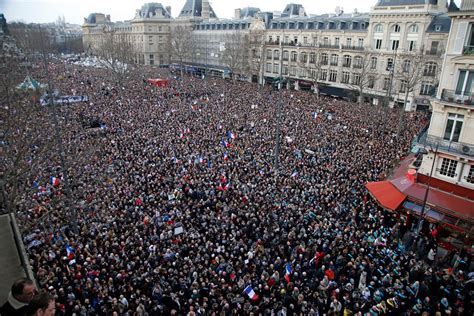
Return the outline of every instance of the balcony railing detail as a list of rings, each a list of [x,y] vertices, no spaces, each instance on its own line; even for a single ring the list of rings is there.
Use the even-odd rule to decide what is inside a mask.
[[[430,135],[427,134],[427,129],[424,129],[417,139],[417,144],[425,146],[429,146],[434,149],[438,145],[438,150],[442,151],[446,151],[451,153],[473,157],[474,155],[474,145],[460,142],[455,142],[443,139],[443,138]]]
[[[463,50],[463,55],[474,55],[474,46],[465,46]]]
[[[444,101],[459,104],[470,105],[474,105],[474,93],[466,92],[462,92],[453,90],[443,89],[441,96],[441,99]]]

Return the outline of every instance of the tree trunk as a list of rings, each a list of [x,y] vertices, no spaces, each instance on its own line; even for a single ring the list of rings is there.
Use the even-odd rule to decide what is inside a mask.
[[[405,94],[404,103],[401,109],[400,109],[398,125],[396,137],[399,138],[403,130],[404,126],[405,114],[404,116],[405,108],[407,103],[409,91],[408,92],[408,88]]]

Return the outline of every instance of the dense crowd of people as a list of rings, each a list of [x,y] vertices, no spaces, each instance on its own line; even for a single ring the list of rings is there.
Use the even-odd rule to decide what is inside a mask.
[[[147,75],[118,84],[107,70],[51,63],[49,79],[39,67],[34,75],[41,83],[50,80],[61,95],[86,95],[90,101],[58,106],[60,134],[64,148],[67,173],[62,168],[57,148],[49,148],[46,160],[34,155],[31,162],[34,170],[28,186],[34,189],[24,194],[18,208],[32,267],[40,286],[55,297],[57,315],[335,315],[464,314],[473,309],[473,274],[469,273],[470,257],[463,253],[456,269],[448,269],[435,259],[436,241],[430,233],[418,238],[392,214],[381,209],[370,197],[364,186],[368,182],[385,178],[396,163],[408,153],[414,136],[423,126],[424,116],[419,113],[406,114],[406,129],[396,138],[398,111],[323,97],[306,92],[285,90],[277,91],[251,83],[209,78],[183,77],[164,71],[158,75],[170,80],[167,87],[155,88],[146,83]],[[46,106],[38,115],[37,122],[50,121],[52,110]],[[281,133],[277,169],[275,163],[276,133],[278,121]],[[43,140],[53,140],[54,127],[45,123]],[[75,229],[72,208],[77,212],[77,235]]]

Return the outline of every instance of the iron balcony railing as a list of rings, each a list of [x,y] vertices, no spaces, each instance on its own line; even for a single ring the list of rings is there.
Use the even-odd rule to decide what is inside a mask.
[[[342,49],[346,50],[350,50],[363,51],[364,49],[364,47],[362,46],[346,45],[342,45]]]
[[[455,90],[443,89],[441,96],[441,100],[452,103],[468,105],[474,105],[474,93],[457,91]]]
[[[417,138],[417,142],[419,145],[428,146],[434,149],[434,148],[438,147],[438,150],[442,151],[446,151],[451,153],[473,157],[474,155],[474,145],[460,142],[455,142],[431,135],[427,135],[427,129],[424,129]]]
[[[468,45],[470,46],[465,46],[463,51],[463,55],[474,55],[474,46]]]

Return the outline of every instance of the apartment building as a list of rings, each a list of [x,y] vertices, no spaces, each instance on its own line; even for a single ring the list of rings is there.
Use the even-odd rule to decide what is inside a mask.
[[[105,15],[101,13],[93,13],[84,19],[83,30],[83,45],[86,52],[92,53],[99,48],[102,40],[106,33],[112,33],[117,36],[120,36],[132,43],[136,55],[135,59],[137,63],[148,65],[169,65],[171,56],[169,47],[170,43],[170,39],[171,7],[165,7],[159,3],[148,3],[143,5],[140,10],[136,10],[134,18],[128,21],[112,23],[109,15]]]
[[[219,19],[207,0],[187,0],[177,18],[171,18],[171,8],[165,8],[159,3],[146,3],[131,21],[111,23],[110,17],[103,14],[91,14],[83,24],[85,49],[94,47],[105,30],[112,28],[127,35],[137,48],[137,62],[148,64],[177,64],[179,58],[173,56],[170,41],[172,25],[185,25],[191,30],[193,42],[192,48],[184,59],[186,70],[224,76],[235,75],[259,82],[274,82],[278,77],[285,81],[287,88],[314,90],[324,94],[353,99],[364,97],[367,102],[404,106],[407,111],[429,107],[429,97],[435,93],[438,87],[442,60],[445,52],[451,20],[447,14],[448,6],[445,0],[378,0],[368,13],[347,13],[340,7],[333,14],[313,15],[307,13],[301,4],[288,4],[281,12],[263,12],[256,8],[236,9],[233,19]],[[229,54],[233,47],[238,47],[236,37],[241,43],[240,47],[247,48],[245,65],[231,67],[224,57]],[[422,74],[412,82],[406,78],[406,71],[409,67],[422,69]]]

